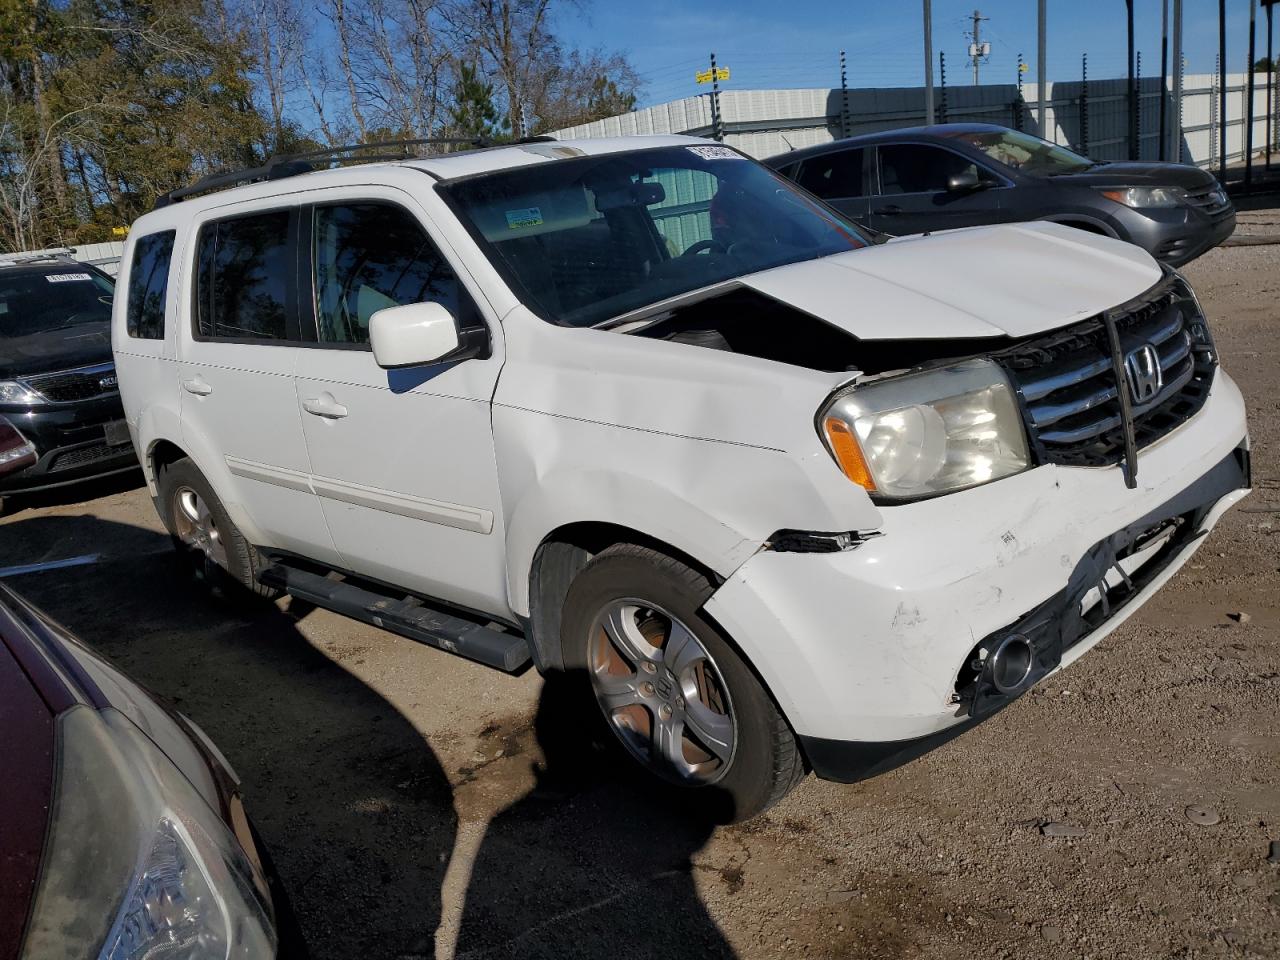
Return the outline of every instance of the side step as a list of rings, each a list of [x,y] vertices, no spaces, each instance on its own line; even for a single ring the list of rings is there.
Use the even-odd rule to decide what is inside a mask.
[[[282,563],[276,563],[260,572],[260,582],[327,609],[509,673],[520,671],[530,660],[528,644],[522,636],[497,630],[446,612],[426,606],[416,598],[399,599],[343,580],[337,580]]]

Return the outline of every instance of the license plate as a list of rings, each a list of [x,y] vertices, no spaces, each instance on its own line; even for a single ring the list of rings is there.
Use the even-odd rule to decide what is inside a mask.
[[[115,421],[105,424],[105,441],[108,446],[122,446],[131,442],[127,424],[124,420],[119,421]]]

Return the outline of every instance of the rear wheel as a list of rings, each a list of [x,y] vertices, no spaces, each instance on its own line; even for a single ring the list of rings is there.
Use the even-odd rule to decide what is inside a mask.
[[[781,799],[805,774],[793,734],[767,692],[737,652],[698,611],[714,589],[706,577],[677,560],[645,547],[617,544],[594,557],[572,584],[565,603],[562,633],[566,666],[578,677],[584,700],[593,699],[610,737],[634,763],[674,788],[689,791],[685,799],[704,797],[707,810],[719,819],[740,820],[756,815]]]
[[[189,459],[185,458],[161,467],[157,479],[159,512],[177,547],[192,560],[197,573],[214,591],[233,598],[248,595],[263,598],[274,598],[280,591],[259,584],[257,577],[261,564],[258,552],[237,529],[206,479]]]

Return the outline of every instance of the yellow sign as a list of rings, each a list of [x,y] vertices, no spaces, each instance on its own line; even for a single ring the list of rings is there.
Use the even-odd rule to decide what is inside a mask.
[[[120,226],[116,226],[111,228],[112,235],[118,237],[126,237],[129,231],[129,227]]]
[[[1029,71],[1029,65],[1025,63],[1019,65],[1019,73],[1025,73]]]
[[[713,80],[722,81],[730,79],[730,70],[726,67],[717,67],[713,73],[710,69],[695,74],[695,81],[700,84],[713,82]]]

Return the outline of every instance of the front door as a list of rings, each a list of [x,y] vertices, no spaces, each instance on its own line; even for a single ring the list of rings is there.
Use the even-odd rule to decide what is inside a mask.
[[[299,353],[296,372],[297,403],[312,469],[312,481],[346,570],[501,617],[506,615],[505,556],[490,407],[500,365],[501,341],[493,324],[487,357],[388,371],[377,366],[369,345],[369,320],[377,309],[430,300],[446,305],[464,329],[485,326],[475,301],[426,228],[426,213],[408,194],[370,188],[373,192],[357,200],[337,199],[304,207],[305,256],[317,343]]]
[[[950,150],[931,145],[904,143],[878,146],[879,191],[870,201],[870,225],[877,230],[894,235],[905,235],[1002,222],[1001,200],[1004,190],[995,176],[972,160]],[[947,189],[951,176],[975,172],[981,184],[979,188],[954,191]]]
[[[320,506],[308,483],[308,463],[292,376],[300,343],[296,289],[296,250],[297,208],[269,209],[224,219],[212,218],[201,224],[196,245],[191,294],[194,306],[191,324],[180,332],[178,373],[184,444],[213,484],[233,517],[243,513],[261,536],[259,546],[270,546],[333,564],[337,559]]]

